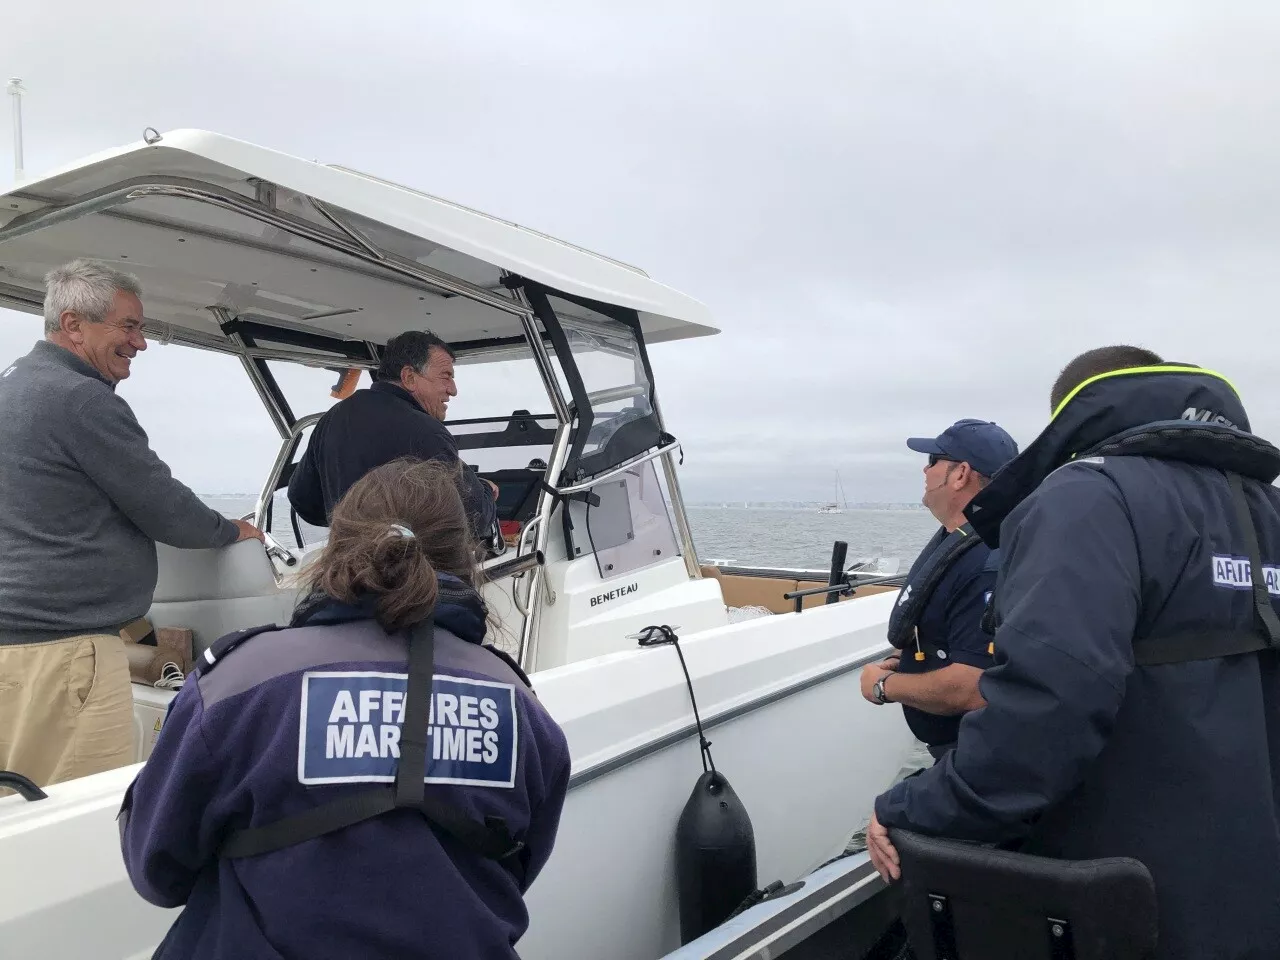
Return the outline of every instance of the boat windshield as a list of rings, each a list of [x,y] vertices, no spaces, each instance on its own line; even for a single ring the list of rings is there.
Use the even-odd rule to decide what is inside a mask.
[[[635,311],[593,303],[532,285],[528,286],[529,299],[550,336],[559,374],[566,378],[577,416],[572,449],[566,467],[566,475],[576,480],[599,475],[658,445],[661,431],[652,396],[652,375]]]
[[[618,323],[604,324],[559,313],[558,297],[550,300],[560,316],[562,327],[591,406],[592,423],[579,456],[586,458],[603,453],[611,438],[627,423],[652,416],[653,410],[650,400],[650,383],[644,368],[636,337],[628,327]]]

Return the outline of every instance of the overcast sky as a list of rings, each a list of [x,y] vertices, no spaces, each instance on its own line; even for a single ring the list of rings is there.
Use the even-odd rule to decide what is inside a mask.
[[[28,174],[139,138],[143,128],[202,127],[311,159],[355,166],[618,257],[708,304],[723,334],[653,349],[652,358],[669,428],[686,443],[685,488],[690,499],[824,498],[839,468],[849,500],[914,500],[921,462],[901,442],[969,415],[998,420],[1024,445],[1047,421],[1047,389],[1060,366],[1080,349],[1125,340],[1226,372],[1240,388],[1258,434],[1280,438],[1280,389],[1273,332],[1280,292],[1280,10],[1273,2],[921,2],[664,3],[508,2],[221,2],[201,7],[151,0],[124,5],[48,0],[9,4],[0,36],[0,75],[23,77]],[[122,389],[175,473],[201,492],[255,490],[278,443],[257,400],[231,359],[152,346]],[[0,311],[0,362],[25,352],[40,333],[37,319]],[[0,184],[11,180],[10,134],[0,123]],[[477,412],[464,369],[454,417]],[[329,374],[311,374],[310,408],[323,407]],[[487,397],[484,412],[506,412],[531,398]]]

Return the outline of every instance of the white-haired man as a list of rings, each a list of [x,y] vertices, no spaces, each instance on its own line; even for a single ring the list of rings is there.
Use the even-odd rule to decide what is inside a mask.
[[[215,548],[262,534],[246,522],[229,520],[202,503],[151,450],[145,433],[115,386],[130,375],[133,358],[146,347],[138,279],[94,261],[78,260],[51,271],[46,278],[45,339],[0,374],[0,632],[0,768],[25,775],[41,786],[133,763],[134,752],[130,678],[120,631],[148,613],[157,580],[156,541],[182,548]]]

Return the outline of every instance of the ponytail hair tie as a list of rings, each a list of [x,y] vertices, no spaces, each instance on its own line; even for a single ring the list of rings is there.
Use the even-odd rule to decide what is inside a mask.
[[[405,526],[397,523],[392,523],[389,529],[392,535],[408,539],[414,539],[417,537],[412,530]]]

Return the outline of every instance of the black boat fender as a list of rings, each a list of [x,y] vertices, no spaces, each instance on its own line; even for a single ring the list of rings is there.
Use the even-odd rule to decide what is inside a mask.
[[[757,866],[754,832],[749,815],[725,776],[714,768],[700,775],[679,819],[676,834],[677,874],[682,944],[690,942],[723,922],[756,890]]]

